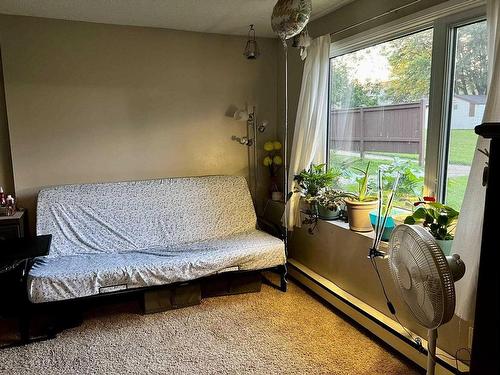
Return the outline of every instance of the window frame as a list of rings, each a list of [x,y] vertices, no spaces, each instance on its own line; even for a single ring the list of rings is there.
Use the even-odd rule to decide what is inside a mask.
[[[486,11],[485,2],[481,0],[469,0],[461,1],[453,0],[438,5],[417,13],[392,22],[331,43],[330,52],[330,60],[343,55],[432,28],[433,32],[433,38],[429,101],[429,111],[427,129],[424,174],[424,196],[434,196],[439,201],[444,202],[446,193],[448,155],[450,135],[450,119],[452,107],[451,92],[454,74],[454,52],[457,27],[481,21],[486,19]],[[327,136],[326,149],[326,162],[329,166],[330,158],[329,141]],[[328,116],[327,132],[330,132],[330,116]],[[332,81],[329,76],[329,86]]]
[[[484,9],[478,8],[469,11],[453,15],[437,21],[436,26],[438,29],[438,38],[446,37],[446,47],[441,51],[437,51],[436,56],[437,65],[434,62],[434,53],[431,69],[431,91],[433,83],[436,87],[435,95],[441,100],[440,108],[434,108],[435,112],[431,112],[431,106],[429,109],[429,123],[435,124],[434,128],[439,132],[439,144],[432,144],[433,149],[429,152],[433,161],[432,172],[435,173],[435,180],[431,181],[427,181],[426,186],[433,187],[427,195],[432,195],[437,197],[439,201],[446,202],[447,175],[451,130],[451,117],[453,109],[453,87],[455,72],[455,57],[457,37],[457,28],[486,20],[486,13]],[[436,70],[435,75],[436,80],[433,80],[432,70]],[[434,140],[428,138],[426,141],[427,145]],[[447,69],[443,72],[439,67],[441,66]],[[433,45],[436,41],[434,38]]]

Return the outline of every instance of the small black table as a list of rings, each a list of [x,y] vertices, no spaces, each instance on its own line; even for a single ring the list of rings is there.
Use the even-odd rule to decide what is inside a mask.
[[[19,318],[20,342],[21,345],[30,342],[29,333],[29,303],[26,291],[27,275],[36,257],[48,255],[52,236],[50,235],[43,235],[34,237],[0,240],[0,298],[3,311],[0,311],[0,315],[13,313]]]

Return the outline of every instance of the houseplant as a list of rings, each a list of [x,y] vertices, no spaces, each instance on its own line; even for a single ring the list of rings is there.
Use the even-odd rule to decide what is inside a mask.
[[[338,176],[337,172],[332,169],[328,169],[325,164],[321,164],[317,165],[311,164],[311,166],[307,169],[302,170],[299,174],[295,176],[295,179],[303,190],[304,197],[313,197],[317,196],[319,192],[323,189],[332,185],[334,181]]]
[[[271,199],[275,201],[282,201],[283,195],[279,188],[278,183],[278,173],[283,163],[283,160],[280,154],[280,150],[282,149],[282,144],[278,141],[269,141],[264,144],[264,149],[267,153],[263,160],[264,166],[268,168],[270,176],[271,181],[270,186]]]
[[[346,198],[345,201],[347,209],[349,225],[351,230],[361,232],[367,232],[372,231],[372,226],[370,220],[369,213],[373,210],[377,208],[378,200],[375,196],[369,194],[368,189],[369,170],[370,162],[368,162],[365,170],[353,167],[353,169],[361,173],[360,177],[357,179],[358,187],[357,192],[351,196]]]
[[[454,231],[459,214],[459,212],[450,207],[435,201],[434,197],[424,197],[424,200],[414,203],[415,207],[418,207],[412,214],[406,217],[404,223],[411,225],[421,223],[433,236],[445,255],[450,255],[452,245],[454,237]]]
[[[327,168],[326,164],[321,164],[317,165],[311,164],[311,166],[307,169],[302,170],[299,174],[294,177],[302,191],[302,195],[309,204],[312,212],[317,214],[317,209],[318,203],[317,199],[320,193],[327,188],[332,186],[335,179],[339,177],[339,175],[335,170]]]
[[[342,213],[346,208],[345,199],[349,197],[353,197],[355,195],[340,190],[336,190],[331,188],[326,188],[323,192],[319,193],[316,199],[318,206],[318,215],[320,219],[327,220],[332,220],[336,219],[340,217]]]

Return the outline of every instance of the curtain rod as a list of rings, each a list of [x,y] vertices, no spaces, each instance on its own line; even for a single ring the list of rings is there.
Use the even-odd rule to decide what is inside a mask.
[[[415,0],[411,2],[401,6],[391,9],[385,12],[354,24],[349,26],[345,28],[329,34],[331,35],[329,36],[333,36],[347,31],[362,25],[383,17],[390,14],[395,13],[398,11],[418,3],[422,1],[423,0]]]

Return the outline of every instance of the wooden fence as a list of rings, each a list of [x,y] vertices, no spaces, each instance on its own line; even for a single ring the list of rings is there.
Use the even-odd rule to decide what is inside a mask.
[[[330,116],[329,145],[330,149],[343,151],[358,152],[363,156],[367,152],[382,152],[395,153],[418,154],[421,165],[425,154],[425,133],[426,101],[421,101],[416,103],[408,103],[404,104],[373,107],[356,108],[341,110],[332,110]]]

